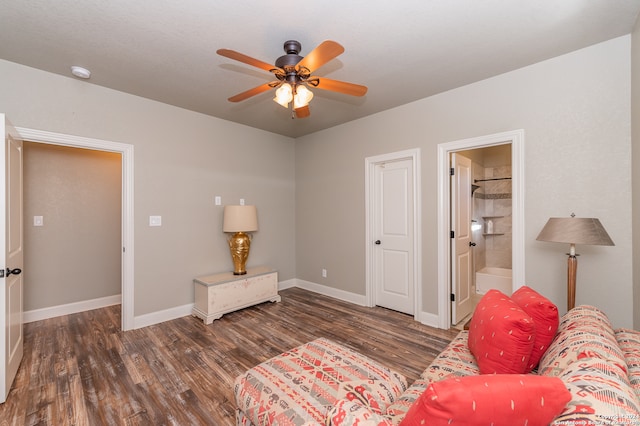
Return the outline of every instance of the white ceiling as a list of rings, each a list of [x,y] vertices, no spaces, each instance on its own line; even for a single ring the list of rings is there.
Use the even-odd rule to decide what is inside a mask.
[[[70,77],[70,66],[79,65],[92,70],[89,83],[107,87],[288,136],[296,137],[330,127],[600,42],[630,33],[640,10],[640,0],[331,0],[312,2],[265,0],[0,0],[0,58]],[[303,57],[323,40],[335,40],[345,47],[344,53],[318,70],[315,75],[366,85],[370,91],[361,99],[316,89],[309,118],[292,120],[289,112],[271,100],[273,93],[267,92],[240,103],[229,103],[226,98],[274,79],[270,73],[220,56],[215,53],[218,48],[232,49],[268,63],[283,55],[282,44],[289,39],[301,41]]]

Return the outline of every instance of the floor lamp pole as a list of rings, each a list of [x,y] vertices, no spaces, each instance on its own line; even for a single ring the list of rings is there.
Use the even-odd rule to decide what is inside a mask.
[[[572,310],[575,306],[576,281],[577,269],[577,255],[575,252],[575,244],[571,244],[570,252],[568,258],[568,280],[567,287],[568,291],[567,296],[567,310]]]

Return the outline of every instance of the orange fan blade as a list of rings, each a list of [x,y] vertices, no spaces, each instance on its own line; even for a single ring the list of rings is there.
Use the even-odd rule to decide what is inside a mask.
[[[307,106],[301,107],[294,110],[295,114],[296,114],[296,118],[305,118],[309,116],[310,116],[310,110],[308,104]]]
[[[323,42],[302,59],[296,66],[298,69],[305,68],[311,73],[319,68],[323,65],[344,52],[344,47],[335,41],[328,40]]]
[[[216,54],[253,66],[263,69],[270,72],[276,68],[275,66],[248,56],[233,50],[225,49],[219,49]]]
[[[227,99],[231,102],[239,102],[269,90],[274,87],[274,82],[270,83],[266,83],[243,92],[229,98]],[[275,82],[276,83],[280,84],[279,82]]]
[[[311,79],[310,84],[315,87],[322,89],[341,93],[353,96],[364,96],[367,92],[368,88],[366,86],[335,80],[330,79],[322,77],[316,77]],[[318,83],[316,84],[316,78]]]

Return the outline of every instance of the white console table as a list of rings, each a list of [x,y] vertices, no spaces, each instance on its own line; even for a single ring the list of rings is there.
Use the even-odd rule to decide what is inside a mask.
[[[247,268],[247,275],[234,275],[233,272],[228,272],[205,276],[194,279],[195,304],[192,314],[204,320],[205,324],[211,324],[215,319],[219,319],[224,314],[267,301],[280,302],[281,298],[278,294],[278,278],[277,271],[265,266]]]

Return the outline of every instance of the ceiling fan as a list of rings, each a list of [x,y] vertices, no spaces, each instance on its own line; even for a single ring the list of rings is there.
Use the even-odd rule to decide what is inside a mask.
[[[231,97],[227,100],[234,102],[239,102],[274,88],[277,88],[274,100],[285,108],[289,108],[289,104],[292,100],[292,118],[302,118],[310,116],[309,103],[313,96],[308,86],[355,96],[364,96],[368,90],[366,86],[310,75],[317,69],[344,52],[344,47],[334,41],[328,40],[321,43],[305,57],[300,56],[301,43],[294,40],[284,42],[284,50],[286,54],[278,58],[273,65],[253,58],[233,50],[225,49],[216,50],[219,55],[248,64],[273,73],[277,80],[256,87]]]

